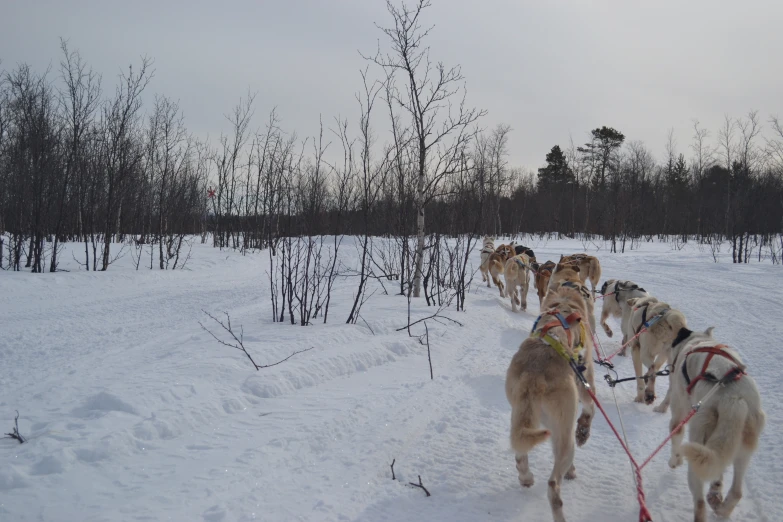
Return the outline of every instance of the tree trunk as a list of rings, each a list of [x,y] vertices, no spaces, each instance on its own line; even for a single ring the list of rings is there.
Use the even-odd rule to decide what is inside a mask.
[[[416,262],[413,286],[413,297],[417,298],[420,297],[422,280],[423,254],[425,243],[425,194],[426,182],[425,149],[424,136],[419,137],[419,167],[417,188],[416,195],[417,221],[417,237]]]
[[[418,298],[420,296],[422,280],[423,258],[423,254],[425,243],[425,210],[423,204],[423,198],[419,198],[421,203],[417,205],[418,209],[417,218],[417,237],[416,260],[414,279],[413,286],[414,286],[413,297]],[[420,178],[419,186],[423,189],[423,177]]]

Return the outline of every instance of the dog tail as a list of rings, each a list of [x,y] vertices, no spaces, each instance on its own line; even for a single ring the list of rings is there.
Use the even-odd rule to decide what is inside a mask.
[[[698,477],[705,481],[718,478],[733,460],[738,447],[741,442],[748,413],[748,406],[745,400],[738,398],[731,398],[720,401],[717,407],[718,413],[717,425],[705,444],[690,442],[682,445],[683,454]]]
[[[525,373],[520,378],[512,390],[511,447],[515,452],[524,454],[529,453],[532,448],[548,439],[550,435],[550,430],[536,428],[539,424],[539,413],[534,401],[541,396],[546,389],[546,384],[541,375]]]

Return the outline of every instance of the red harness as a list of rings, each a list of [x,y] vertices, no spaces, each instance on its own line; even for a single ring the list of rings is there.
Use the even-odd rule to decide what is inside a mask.
[[[547,334],[550,329],[562,326],[567,335],[569,345],[572,345],[572,334],[570,325],[582,319],[578,312],[574,312],[566,317],[562,316],[559,310],[555,309],[543,313],[535,322],[532,331],[536,330],[538,322],[544,315],[551,315],[555,317],[555,320],[545,324],[540,331],[540,335],[543,336]]]
[[[713,357],[718,355],[730,360],[735,364],[735,367],[725,374],[718,382],[725,383],[736,381],[746,374],[744,367],[736,358],[724,350],[728,346],[721,344],[711,347],[705,347],[697,348],[686,354],[682,367],[682,372],[687,384],[687,391],[690,395],[696,383],[709,377],[716,378],[713,375],[708,373],[708,367]],[[708,353],[702,366],[701,372],[692,381],[687,374],[687,357],[695,353]]]

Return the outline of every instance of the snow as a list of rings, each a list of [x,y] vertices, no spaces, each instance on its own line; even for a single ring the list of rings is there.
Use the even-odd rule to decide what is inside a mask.
[[[0,439],[0,521],[92,521],[161,520],[179,521],[312,520],[398,521],[403,520],[552,520],[545,491],[552,460],[548,445],[535,449],[530,460],[537,484],[524,492],[519,486],[508,439],[510,409],[503,394],[506,366],[538,315],[538,302],[531,284],[528,312],[512,314],[509,301],[482,285],[478,272],[464,313],[445,312],[465,326],[428,321],[435,379],[430,381],[426,348],[398,328],[406,324],[406,299],[377,292],[363,307],[364,322],[345,326],[356,278],[337,280],[328,324],[305,327],[271,323],[266,254],[241,254],[197,244],[185,271],[135,271],[128,256],[103,273],[81,272],[73,262],[62,267],[72,271],[41,275],[0,271],[0,431],[9,432],[18,409],[20,430],[29,442]],[[612,255],[602,244],[586,246],[602,262],[603,278],[634,279],[654,295],[683,311],[694,329],[716,326],[715,337],[739,350],[759,386],[769,421],[746,479],[745,495],[731,518],[736,521],[782,521],[783,457],[777,426],[783,416],[779,379],[783,271],[769,264],[732,265],[723,253],[719,264],[693,244],[677,251],[664,243],[643,243],[638,250]],[[568,521],[636,521],[639,512],[629,463],[603,418],[596,417],[590,441],[576,452],[577,480],[563,483],[562,494]],[[691,520],[692,505],[684,468],[668,469],[668,445],[643,472],[648,505],[656,522]],[[642,460],[666,437],[669,418],[633,401],[633,383],[622,383],[615,390],[633,453]],[[201,309],[217,315],[227,310],[259,364],[274,362],[297,350],[314,347],[277,366],[255,371],[243,353],[220,345],[198,325],[200,320],[217,333]],[[580,241],[528,241],[540,261],[585,250]],[[599,398],[615,422],[617,417],[612,394],[599,367],[596,386]],[[611,318],[615,339],[596,333],[607,352],[618,348],[619,323]],[[616,357],[620,377],[634,374],[629,358]],[[416,301],[410,314],[415,320],[434,312]],[[346,262],[357,262],[351,242],[343,243]],[[420,477],[432,496],[407,485]],[[659,402],[665,393],[666,379],[657,380]],[[394,458],[397,481],[392,481],[390,465]],[[412,328],[416,336],[425,332],[421,323]]]

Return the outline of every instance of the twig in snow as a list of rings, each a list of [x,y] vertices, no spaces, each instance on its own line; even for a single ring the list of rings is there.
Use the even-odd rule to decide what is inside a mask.
[[[396,477],[394,471],[394,465],[396,461],[396,459],[393,459],[393,460],[390,467],[391,467],[392,479],[392,480],[396,480]]]
[[[408,484],[414,487],[416,487],[420,488],[425,492],[427,497],[430,497],[431,495],[427,489],[423,486],[422,480],[420,475],[418,475],[419,482],[418,484],[410,482]]]
[[[17,409],[15,420],[15,425],[11,433],[6,433],[4,438],[9,438],[17,440],[21,443],[25,443],[25,439],[21,435],[18,428],[18,423],[19,413]]]
[[[426,337],[427,348],[429,364],[431,376],[431,380],[434,380],[433,371],[431,356],[430,344],[429,342],[428,327],[426,321],[424,323],[425,327]]]
[[[361,315],[357,316],[361,319],[371,332],[375,337],[375,333],[374,331],[367,322]]]
[[[255,368],[257,370],[278,365],[286,361],[296,355],[314,349],[312,347],[296,351],[287,357],[277,362],[264,365],[258,365],[253,359],[244,346],[243,341],[243,330],[240,325],[240,336],[237,337],[232,328],[229,314],[224,312],[227,318],[227,324],[219,320],[207,312],[202,310],[206,315],[216,322],[226,331],[227,331],[238,344],[231,344],[220,339],[200,322],[199,323],[201,327],[222,345],[243,351]]]
[[[396,329],[396,331],[401,331],[407,329],[411,326],[430,319],[439,318],[445,319],[454,323],[460,326],[465,326],[460,322],[455,320],[439,314],[438,312],[427,317],[420,319],[409,324],[403,327]]]

